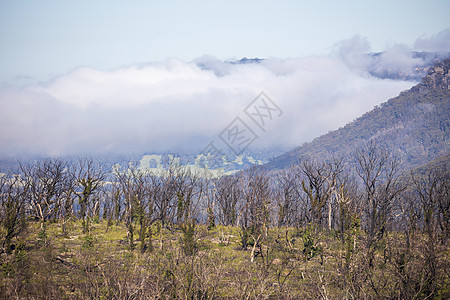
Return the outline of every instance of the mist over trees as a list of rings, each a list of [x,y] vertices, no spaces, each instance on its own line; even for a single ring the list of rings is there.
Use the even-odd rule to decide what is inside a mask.
[[[36,251],[44,251],[50,261],[41,268],[55,268],[65,274],[60,268],[78,269],[77,285],[72,285],[71,298],[95,297],[124,298],[127,293],[143,298],[171,297],[205,299],[227,295],[232,297],[325,298],[444,298],[449,295],[448,282],[448,232],[450,227],[449,172],[447,163],[417,172],[399,170],[399,160],[373,143],[355,151],[355,164],[336,158],[330,161],[320,161],[301,158],[292,168],[270,173],[262,168],[254,168],[234,175],[215,178],[208,176],[208,171],[195,172],[170,160],[159,174],[147,172],[132,164],[107,170],[93,159],[86,158],[73,162],[51,159],[20,163],[20,170],[0,176],[1,255],[3,272],[2,297],[42,297],[44,292],[33,285],[43,283],[25,271]],[[106,255],[92,250],[99,247],[99,223],[104,234],[123,228],[123,233],[117,240],[130,255],[127,264],[136,268],[122,268],[125,258],[101,259]],[[76,231],[83,241],[76,263],[51,251],[55,236],[70,240]],[[229,264],[221,253],[205,246],[205,240],[216,240],[224,247],[230,247],[241,256],[239,265]],[[48,279],[46,288],[56,297],[67,293],[62,283]],[[223,290],[231,282],[246,289],[234,288],[228,294]],[[147,267],[136,270],[140,260],[146,261]],[[31,232],[36,232],[36,241],[30,241]],[[158,259],[168,265],[164,269],[157,263]],[[119,283],[128,276],[129,283]],[[258,276],[265,279],[257,284]],[[95,265],[85,266],[90,261]]]

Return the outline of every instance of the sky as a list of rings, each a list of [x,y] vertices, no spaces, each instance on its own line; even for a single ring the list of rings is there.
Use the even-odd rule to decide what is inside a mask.
[[[370,75],[368,70],[388,68],[406,69],[419,62],[408,53],[412,50],[450,51],[450,1],[169,1],[48,1],[0,0],[0,156],[24,152],[59,155],[75,152],[130,151],[165,151],[176,148],[198,148],[218,134],[236,117],[241,116],[245,108],[263,90],[283,109],[283,116],[271,123],[272,130],[257,132],[259,139],[254,145],[259,148],[275,144],[292,147],[343,125],[414,84],[409,81],[379,79]],[[262,64],[236,65],[226,63],[243,57],[266,58]],[[363,53],[385,51],[386,55],[376,62],[368,60]]]

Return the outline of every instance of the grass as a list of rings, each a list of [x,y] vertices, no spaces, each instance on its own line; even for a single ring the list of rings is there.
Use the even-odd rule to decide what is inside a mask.
[[[57,222],[47,224],[44,236],[38,223],[29,222],[27,231],[12,242],[17,246],[12,255],[1,254],[2,274],[0,283],[1,297],[6,298],[117,299],[128,298],[240,298],[302,298],[306,299],[325,298],[333,299],[350,298],[383,298],[407,295],[408,289],[418,288],[417,295],[425,295],[426,257],[423,253],[426,248],[426,237],[416,234],[414,249],[404,252],[404,236],[399,233],[392,233],[376,245],[372,259],[368,255],[368,250],[363,247],[365,238],[363,234],[357,235],[357,248],[349,252],[347,245],[339,240],[336,232],[311,228],[269,228],[252,264],[251,259],[251,246],[242,250],[240,228],[228,226],[218,226],[208,231],[205,225],[196,225],[195,230],[195,255],[186,255],[183,250],[182,238],[183,232],[175,226],[170,230],[164,227],[159,233],[157,224],[152,225],[152,237],[153,251],[140,252],[139,242],[135,240],[135,249],[131,252],[127,239],[127,227],[123,224],[107,226],[106,220],[90,224],[90,232],[83,235],[81,222],[76,220],[67,224],[68,233],[65,237],[62,233],[62,224]],[[448,275],[444,272],[449,265],[449,248],[444,246],[437,250],[438,259],[435,297],[445,298],[449,294]],[[402,253],[407,257],[405,265],[399,267],[398,260]],[[408,278],[412,287],[401,280]]]

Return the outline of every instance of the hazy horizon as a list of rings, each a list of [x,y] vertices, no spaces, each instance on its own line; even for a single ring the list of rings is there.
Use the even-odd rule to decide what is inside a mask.
[[[25,154],[58,155],[116,152],[161,152],[178,150],[201,151],[237,118],[251,128],[257,137],[247,149],[257,151],[272,147],[287,149],[303,144],[320,135],[343,126],[374,107],[414,85],[417,81],[380,78],[372,73],[403,73],[430,62],[413,56],[413,51],[450,52],[450,24],[445,13],[449,5],[444,1],[434,1],[426,5],[421,2],[397,2],[390,7],[386,2],[362,5],[350,1],[339,6],[327,3],[335,9],[332,14],[323,8],[327,5],[285,1],[277,5],[266,2],[249,2],[239,6],[235,3],[213,5],[202,1],[172,5],[138,1],[126,6],[115,2],[90,4],[85,2],[63,4],[44,1],[39,5],[26,1],[14,3],[1,2],[0,60],[3,67],[0,73],[0,157]],[[245,113],[245,109],[262,91],[284,112],[262,130]],[[231,63],[244,57],[265,59],[258,63],[241,64]],[[365,55],[371,52],[384,52],[380,57]]]

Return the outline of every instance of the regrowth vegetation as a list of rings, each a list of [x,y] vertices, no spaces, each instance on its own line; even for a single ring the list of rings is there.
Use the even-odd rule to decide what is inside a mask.
[[[293,167],[276,173],[268,173],[258,167],[236,175],[219,178],[208,178],[172,162],[159,174],[145,173],[132,164],[110,173],[92,159],[83,159],[75,163],[54,159],[21,164],[20,171],[0,176],[1,252],[0,296],[6,299],[26,298],[53,299],[215,299],[219,298],[334,299],[350,298],[355,299],[390,298],[409,299],[450,298],[448,233],[450,228],[449,172],[446,163],[425,171],[400,176],[399,161],[371,143],[355,152],[355,164],[350,166],[341,160],[317,161],[302,159]]]

